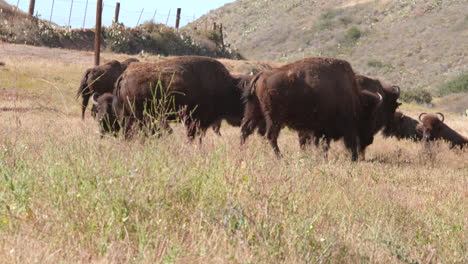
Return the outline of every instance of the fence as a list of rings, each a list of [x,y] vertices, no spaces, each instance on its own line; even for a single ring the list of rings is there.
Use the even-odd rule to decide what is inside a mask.
[[[36,0],[33,15],[44,20],[50,21],[60,26],[75,28],[94,28],[96,21],[96,0]],[[140,9],[132,9],[120,3],[119,14],[119,22],[123,23],[127,26],[134,27],[147,21],[151,21],[169,26],[176,27],[177,8],[166,10],[148,10],[143,7]],[[103,1],[103,6],[102,21],[103,25],[108,26],[112,24],[115,14],[117,1]],[[4,0],[9,4],[17,7],[27,13],[30,6],[30,2],[34,0]],[[195,14],[190,16],[184,15],[180,15],[180,27],[195,20]]]

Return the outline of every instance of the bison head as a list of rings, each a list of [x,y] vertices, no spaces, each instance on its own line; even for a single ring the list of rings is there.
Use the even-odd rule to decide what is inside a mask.
[[[360,146],[362,150],[367,146],[373,143],[373,137],[375,133],[376,129],[375,130],[377,115],[379,110],[383,102],[383,97],[380,93],[376,93],[365,90],[360,92],[361,102],[361,110],[360,119],[359,132]]]
[[[376,122],[374,127],[376,132],[385,126],[389,125],[393,122],[394,114],[397,108],[402,104],[397,101],[400,95],[400,88],[397,86],[386,86],[382,84],[380,80],[370,78],[362,75],[356,75],[356,80],[359,87],[361,91],[365,90],[376,93],[380,93],[382,95],[383,99],[382,103],[376,113]]]
[[[440,130],[442,130],[445,126],[443,122],[444,122],[444,116],[442,113],[438,112],[439,113],[433,114],[422,113],[419,115],[419,119],[422,123],[423,133],[423,139],[426,141],[430,141],[439,138]],[[441,119],[438,119],[440,115]]]
[[[114,135],[120,130],[120,126],[117,118],[117,114],[114,105],[114,96],[110,93],[105,93],[101,95],[95,94],[94,93],[91,99],[93,104],[94,117],[98,120],[101,130],[101,135],[108,133],[113,133]]]
[[[406,138],[414,140],[418,140],[422,139],[422,130],[420,125],[418,121],[408,116],[407,116],[400,112],[395,112],[393,120],[390,123],[386,125],[383,131],[383,135],[386,137],[391,137],[393,136],[399,139],[403,139]]]

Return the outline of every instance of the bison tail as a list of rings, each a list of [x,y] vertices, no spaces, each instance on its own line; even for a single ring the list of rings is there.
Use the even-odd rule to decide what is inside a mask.
[[[242,98],[241,99],[244,104],[256,97],[256,89],[257,83],[261,75],[261,72],[260,72],[252,79],[250,83],[243,88]]]

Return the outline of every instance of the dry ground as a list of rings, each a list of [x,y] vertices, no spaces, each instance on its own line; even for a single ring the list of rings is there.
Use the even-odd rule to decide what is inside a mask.
[[[467,244],[468,151],[450,150],[443,141],[433,145],[431,153],[424,153],[418,143],[378,137],[369,148],[366,161],[352,164],[340,141],[333,144],[327,160],[315,148],[303,153],[299,150],[296,134],[285,129],[281,135],[279,145],[286,157],[278,162],[266,141],[258,136],[252,136],[243,149],[239,148],[239,130],[224,124],[221,138],[209,132],[201,145],[187,143],[180,125],[173,125],[176,133],[160,139],[138,138],[128,142],[112,138],[99,139],[96,122],[89,118],[82,122],[75,94],[82,74],[93,58],[91,53],[0,44],[0,60],[6,63],[0,70],[0,263],[11,263],[252,263],[468,263]],[[446,122],[464,135],[468,135],[468,118],[446,112]],[[224,61],[233,71],[244,73],[270,64]],[[402,111],[414,117],[422,111],[437,111],[412,105],[403,105]],[[114,54],[104,54],[104,59],[115,58]],[[160,59],[156,57],[144,57],[148,61]]]

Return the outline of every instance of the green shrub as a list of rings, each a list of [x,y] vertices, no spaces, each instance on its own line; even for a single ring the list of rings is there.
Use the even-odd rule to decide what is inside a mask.
[[[400,99],[404,102],[411,103],[411,102],[415,102],[419,104],[430,104],[432,101],[432,95],[427,91],[423,89],[413,89],[415,90],[406,91],[402,91],[400,95]]]
[[[438,91],[439,96],[444,96],[449,94],[456,93],[468,92],[468,72],[465,72],[439,86]]]
[[[361,36],[362,34],[360,30],[356,26],[352,26],[347,32],[346,35],[346,39],[353,42],[357,41]]]
[[[385,64],[380,61],[374,60],[370,60],[372,61],[368,61],[367,66],[375,68],[381,68],[385,67]]]

